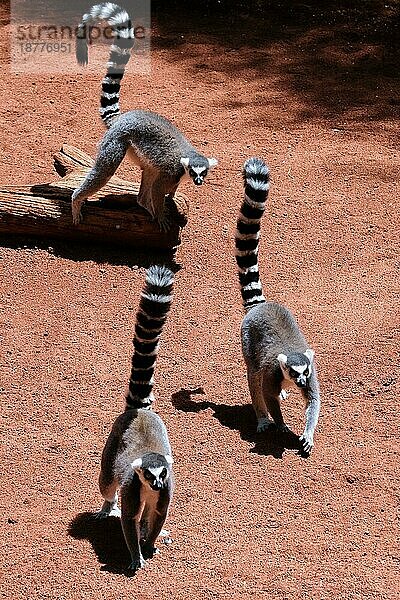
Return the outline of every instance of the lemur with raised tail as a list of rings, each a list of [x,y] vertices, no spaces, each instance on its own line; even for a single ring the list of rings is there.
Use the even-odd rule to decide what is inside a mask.
[[[104,518],[110,515],[121,516],[122,529],[131,557],[129,569],[134,572],[145,565],[145,559],[152,557],[155,552],[155,542],[165,522],[173,492],[172,454],[166,428],[161,418],[150,409],[153,399],[154,372],[160,337],[170,309],[172,299],[173,273],[165,267],[153,266],[148,269],[136,319],[131,373],[124,412],[115,420],[102,453],[99,487],[104,500],[103,506],[97,514],[97,518]],[[121,498],[121,511],[118,507],[118,493]]]
[[[242,299],[246,313],[241,326],[242,351],[246,365],[250,395],[257,419],[257,431],[264,431],[272,425],[282,432],[288,430],[283,418],[279,402],[287,396],[286,389],[294,386],[299,388],[306,402],[304,431],[300,437],[302,456],[308,457],[314,444],[313,438],[319,415],[320,405],[319,387],[314,357],[314,351],[310,349],[293,315],[285,306],[265,299],[259,275],[258,255],[261,218],[265,210],[269,189],[269,170],[264,162],[257,158],[251,158],[245,162],[243,170],[244,184],[244,198],[238,218],[235,236],[236,255]]]
[[[183,179],[191,179],[196,186],[202,185],[210,169],[217,165],[217,159],[206,157],[195,149],[178,128],[165,118],[156,113],[144,110],[134,110],[121,115],[119,105],[120,85],[134,42],[134,30],[128,13],[116,4],[107,2],[93,6],[89,13],[84,15],[78,29],[76,51],[77,61],[83,65],[88,63],[88,26],[99,21],[106,21],[113,31],[113,39],[106,74],[102,82],[101,104],[100,112],[105,125],[109,128],[101,141],[95,163],[80,186],[74,192],[72,198],[72,216],[74,224],[78,224],[82,221],[81,208],[86,199],[101,189],[113,175],[127,153],[133,162],[142,169],[142,177],[137,200],[139,205],[146,209],[158,222],[161,229],[167,230],[171,224],[165,202],[165,195],[173,196]]]

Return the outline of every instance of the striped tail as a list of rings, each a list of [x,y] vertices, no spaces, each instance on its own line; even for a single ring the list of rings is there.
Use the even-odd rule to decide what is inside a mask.
[[[157,356],[160,337],[171,306],[174,275],[168,268],[161,266],[151,266],[146,272],[146,282],[142,292],[137,315],[133,342],[134,352],[132,359],[132,367],[128,392],[126,396],[126,410],[134,408],[150,408],[154,398],[152,390],[154,382],[153,378]]]
[[[236,250],[235,254],[239,272],[239,278],[243,303],[246,310],[257,304],[265,302],[259,274],[258,257],[260,230],[260,221],[265,210],[269,187],[269,169],[261,159],[251,158],[245,162],[243,169],[244,185],[244,198],[238,218],[235,239]]]
[[[130,55],[134,42],[134,30],[128,13],[118,5],[110,2],[105,2],[92,7],[89,13],[84,15],[81,23],[78,27],[76,39],[76,57],[79,64],[84,65],[88,64],[88,42],[90,26],[101,21],[106,21],[111,28],[114,40],[111,46],[110,55],[107,64],[107,71],[102,83],[102,88],[100,104],[100,114],[106,126],[110,127],[112,123],[120,114],[119,100],[120,86]]]

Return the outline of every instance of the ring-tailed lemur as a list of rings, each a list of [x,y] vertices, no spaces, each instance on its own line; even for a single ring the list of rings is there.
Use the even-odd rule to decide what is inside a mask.
[[[152,266],[147,270],[145,287],[142,292],[135,327],[134,350],[129,388],[126,397],[125,411],[115,420],[102,454],[99,488],[104,500],[103,506],[97,516],[101,518],[111,515],[120,516],[125,540],[131,555],[130,570],[135,571],[144,566],[146,558],[151,558],[155,551],[154,545],[166,519],[173,491],[172,454],[166,428],[161,418],[149,409],[153,400],[153,377],[160,335],[171,305],[174,274],[165,267]],[[121,512],[118,507],[118,489],[121,497]]]
[[[252,158],[245,162],[243,170],[244,182],[244,199],[238,219],[235,237],[236,254],[242,298],[246,314],[242,322],[241,333],[243,355],[247,366],[248,383],[252,402],[258,420],[257,431],[264,431],[272,424],[268,413],[279,430],[287,430],[281,413],[280,400],[287,396],[285,388],[292,386],[299,387],[306,401],[304,432],[300,437],[303,456],[309,456],[313,445],[313,437],[319,414],[320,406],[319,386],[314,358],[314,351],[310,349],[292,313],[283,305],[265,300],[263,294],[259,274],[258,255],[260,228],[260,221],[265,209],[269,188],[269,171],[263,160]]]
[[[121,80],[130,57],[130,52],[134,42],[134,30],[128,13],[116,4],[108,2],[93,6],[89,13],[84,15],[78,30],[76,53],[79,64],[88,64],[87,29],[89,24],[104,20],[113,28],[114,37],[106,72],[102,85],[100,113],[105,124],[109,129],[101,141],[95,163],[83,182],[74,192],[72,198],[72,217],[75,225],[82,221],[81,208],[86,199],[101,189],[113,175],[127,153],[133,162],[142,169],[142,178],[137,200],[139,205],[146,209],[159,223],[161,229],[167,230],[171,225],[165,203],[165,196],[175,194],[180,182],[184,179],[191,179],[195,185],[202,185],[210,169],[217,165],[217,159],[206,157],[195,149],[178,128],[165,118],[153,112],[142,110],[134,110],[120,116],[119,99]]]

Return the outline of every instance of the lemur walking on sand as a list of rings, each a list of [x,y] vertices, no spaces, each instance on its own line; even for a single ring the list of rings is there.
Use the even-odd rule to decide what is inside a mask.
[[[89,13],[84,15],[78,29],[76,52],[77,59],[80,64],[88,64],[87,26],[105,20],[113,30],[114,36],[106,72],[102,85],[100,113],[105,125],[109,128],[101,141],[95,163],[80,186],[74,192],[72,198],[72,216],[74,224],[78,224],[82,221],[81,208],[86,199],[101,189],[113,175],[127,153],[133,162],[143,170],[137,202],[144,208],[158,221],[161,229],[168,230],[171,224],[165,201],[166,194],[173,197],[182,179],[191,179],[197,186],[203,184],[209,170],[217,165],[217,159],[206,157],[195,149],[178,128],[165,118],[156,113],[144,110],[134,110],[121,115],[119,105],[120,85],[134,42],[134,31],[130,17],[126,11],[116,4],[108,2],[93,6]]]
[[[279,401],[287,396],[285,389],[294,385],[299,388],[306,402],[304,431],[300,437],[302,456],[308,457],[314,444],[313,438],[319,415],[320,405],[319,387],[314,357],[314,351],[310,349],[293,315],[285,306],[265,299],[263,293],[259,274],[258,255],[261,218],[265,210],[269,189],[269,170],[263,161],[257,158],[251,158],[245,162],[243,170],[244,184],[244,198],[238,218],[235,236],[236,254],[242,298],[246,314],[242,322],[241,331],[242,349],[247,368],[248,383],[252,402],[257,418],[257,431],[263,431],[274,424],[281,431],[288,430],[283,418]]]
[[[96,516],[101,519],[112,515],[121,517],[122,529],[131,557],[129,569],[134,572],[145,565],[145,559],[152,557],[155,552],[155,542],[165,522],[173,492],[172,454],[166,428],[161,418],[150,409],[153,399],[153,378],[160,336],[170,308],[172,299],[173,273],[165,267],[153,266],[147,270],[145,287],[142,292],[135,326],[134,349],[129,387],[126,397],[125,411],[115,420],[102,454],[99,487],[104,500],[103,506]],[[121,512],[118,507],[118,490],[121,497]]]

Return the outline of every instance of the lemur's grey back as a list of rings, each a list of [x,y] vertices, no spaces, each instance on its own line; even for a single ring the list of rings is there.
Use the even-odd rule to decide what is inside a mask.
[[[112,427],[115,434],[115,438],[120,440],[119,444],[120,448],[116,456],[114,467],[114,472],[122,482],[127,476],[126,472],[128,469],[128,476],[131,476],[131,470],[129,466],[135,459],[143,457],[147,453],[155,453],[163,455],[172,455],[171,449],[166,428],[162,420],[157,414],[150,410],[142,409],[128,411],[119,416]]]
[[[102,88],[100,105],[100,114],[107,128],[120,113],[119,101],[120,91],[120,86],[130,55],[134,42],[134,30],[128,13],[118,5],[110,2],[94,5],[87,14],[83,15],[82,21],[78,28],[76,42],[76,57],[79,64],[86,65],[88,61],[88,27],[101,21],[105,21],[112,28],[114,39],[110,51],[106,74],[102,82]]]
[[[277,355],[282,352],[289,354],[294,351],[303,352],[308,348],[307,342],[302,334],[292,313],[285,306],[272,302],[265,302],[253,306],[247,313],[242,322],[242,348],[245,361],[253,370],[257,371],[271,364],[275,364]]]
[[[199,158],[199,154],[178,128],[173,125],[169,120],[153,112],[144,110],[134,110],[123,114],[112,124],[109,130],[105,135],[102,145],[109,139],[121,140],[126,147],[132,146],[138,156],[146,157],[151,160],[151,165],[158,168],[164,172],[177,177],[183,175],[184,171],[180,161],[183,155],[188,157],[195,156]]]

